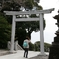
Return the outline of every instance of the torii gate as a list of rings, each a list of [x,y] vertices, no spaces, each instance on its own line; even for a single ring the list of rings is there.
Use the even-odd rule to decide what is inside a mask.
[[[24,21],[40,21],[40,25],[39,23],[40,27],[40,47],[41,55],[42,55],[46,54],[44,52],[44,41],[43,28],[43,14],[51,13],[54,9],[54,8],[46,10],[41,10],[29,11],[5,11],[3,12],[7,14],[5,15],[12,15],[13,16],[12,27],[11,42],[11,48],[10,52],[13,52],[14,50],[14,42],[15,34],[15,30],[16,22],[21,21],[19,22]],[[16,15],[30,15],[31,14],[39,14],[40,16],[40,18],[18,18],[17,20]]]

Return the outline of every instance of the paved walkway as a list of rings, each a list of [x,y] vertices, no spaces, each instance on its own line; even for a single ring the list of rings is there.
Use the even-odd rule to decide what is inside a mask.
[[[17,53],[4,55],[0,56],[0,59],[33,59],[36,55],[37,58],[36,59],[40,56],[40,57],[41,58],[38,59],[42,59],[41,57],[42,57],[43,57],[43,58],[44,59],[46,59],[48,58],[46,56],[45,56],[41,56],[40,54],[40,52],[29,51],[29,53],[28,58],[24,58],[23,55],[24,51],[22,50],[18,50]],[[44,58],[44,57],[46,57],[46,58]],[[39,55],[39,56],[38,57],[38,55]]]
[[[8,54],[9,51],[5,50],[0,50],[0,56],[2,56]]]

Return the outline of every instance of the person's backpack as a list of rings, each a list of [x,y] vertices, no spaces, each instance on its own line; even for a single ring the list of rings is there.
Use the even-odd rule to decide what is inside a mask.
[[[25,40],[23,43],[23,47],[26,48],[27,48],[28,44]]]

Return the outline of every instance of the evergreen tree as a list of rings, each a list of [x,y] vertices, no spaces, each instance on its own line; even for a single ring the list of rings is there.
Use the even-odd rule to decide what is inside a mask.
[[[7,48],[7,44],[10,39],[11,30],[11,26],[7,21],[5,17],[1,12],[0,14],[0,48]]]

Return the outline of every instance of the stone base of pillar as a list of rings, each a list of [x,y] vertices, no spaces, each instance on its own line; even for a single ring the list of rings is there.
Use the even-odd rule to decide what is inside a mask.
[[[41,51],[38,56],[48,56],[50,54],[44,53],[42,55]]]
[[[12,53],[17,53],[17,51],[9,51],[9,53],[14,54]]]

